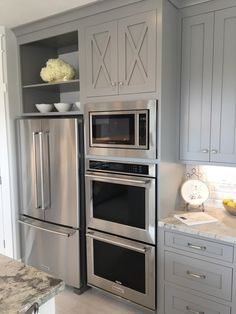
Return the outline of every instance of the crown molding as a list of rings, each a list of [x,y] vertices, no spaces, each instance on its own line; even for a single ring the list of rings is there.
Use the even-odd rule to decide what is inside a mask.
[[[198,4],[208,2],[214,1],[212,0],[168,0],[171,2],[178,8],[183,8]]]

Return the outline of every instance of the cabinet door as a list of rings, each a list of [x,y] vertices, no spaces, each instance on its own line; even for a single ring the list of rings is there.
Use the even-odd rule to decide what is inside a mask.
[[[236,35],[236,8],[231,8],[216,12],[215,19],[214,57],[213,80],[212,114],[212,131],[211,152],[212,150],[211,160],[217,162],[236,163]]]
[[[87,28],[85,37],[86,45],[86,83],[87,95],[88,97],[95,96],[100,96],[113,95],[117,94],[117,22],[110,22],[99,25],[94,26]]]
[[[210,129],[211,101],[212,79],[213,39],[213,27],[214,17],[213,13],[196,16],[187,18],[183,20],[182,47],[182,67],[181,90],[181,136],[180,159],[185,160],[209,161]]]
[[[150,92],[155,91],[156,63],[156,11],[151,11],[146,13],[141,14],[119,20],[118,25],[118,32],[119,76],[119,93],[122,94],[133,93]]]

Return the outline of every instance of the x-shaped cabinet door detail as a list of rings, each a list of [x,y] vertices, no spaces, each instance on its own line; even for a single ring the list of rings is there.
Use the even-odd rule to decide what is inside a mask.
[[[155,91],[156,56],[156,15],[154,11],[149,12],[130,17],[119,20],[118,25],[119,60],[119,93],[123,94],[137,92],[142,92]]]
[[[86,41],[87,65],[86,63],[87,71],[87,93],[89,96],[93,96],[112,95],[117,94],[117,22],[110,22],[100,25],[91,27],[87,29],[86,37]]]

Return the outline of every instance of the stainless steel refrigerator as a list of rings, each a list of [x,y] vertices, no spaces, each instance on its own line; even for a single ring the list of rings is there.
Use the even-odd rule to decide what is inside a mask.
[[[83,197],[84,193],[83,184],[83,122],[81,116],[76,118],[43,118],[17,119],[16,123],[18,140],[18,144],[20,203],[20,213],[19,220],[21,232],[21,250],[23,262],[45,271],[64,280],[66,284],[82,289],[84,282],[84,260],[85,256],[83,245]]]

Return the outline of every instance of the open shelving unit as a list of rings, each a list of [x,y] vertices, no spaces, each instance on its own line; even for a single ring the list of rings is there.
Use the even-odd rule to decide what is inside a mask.
[[[21,82],[22,84],[22,115],[38,114],[41,115],[36,109],[35,104],[44,103],[49,103],[51,104],[59,102],[66,102],[73,103],[80,100],[79,64],[78,31],[73,31],[68,33],[20,45]],[[55,58],[60,58],[74,67],[76,71],[76,76],[74,80],[46,83],[41,79],[40,74],[41,69],[46,66],[47,59],[52,59]],[[73,114],[80,113],[77,111],[73,111],[67,112],[64,114]],[[50,113],[50,115],[54,114],[61,115],[63,114],[56,111]]]

